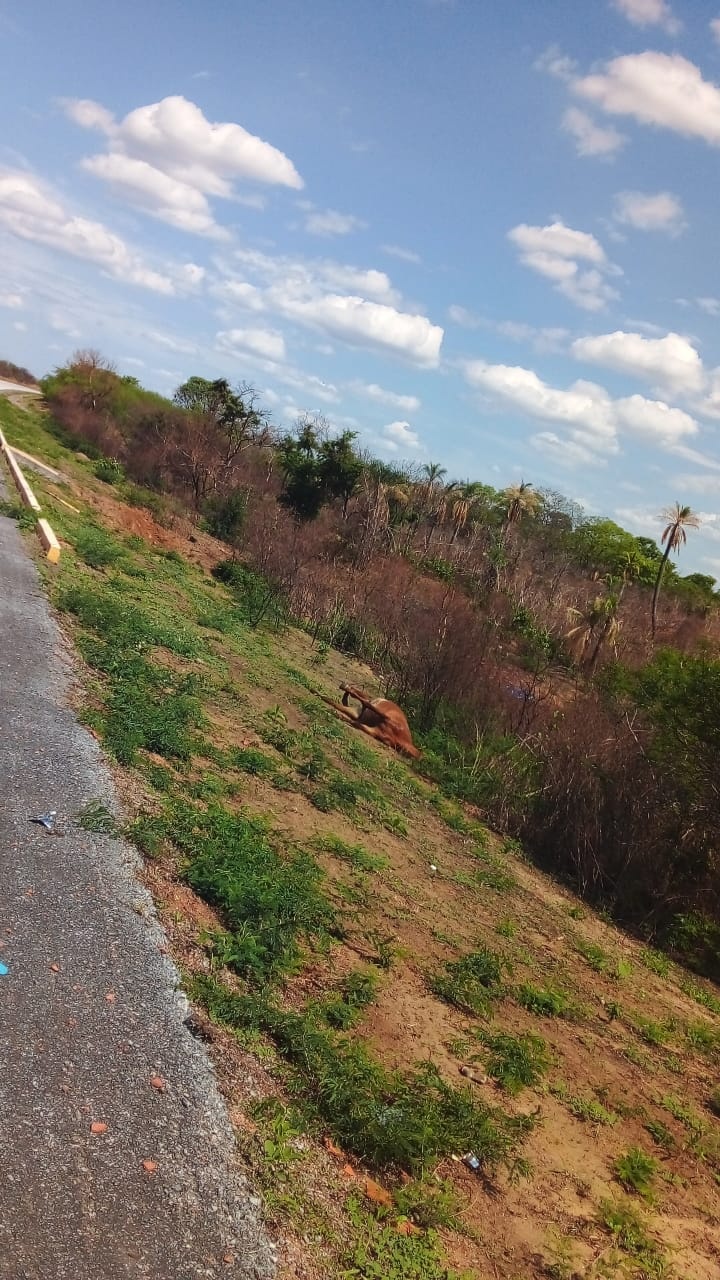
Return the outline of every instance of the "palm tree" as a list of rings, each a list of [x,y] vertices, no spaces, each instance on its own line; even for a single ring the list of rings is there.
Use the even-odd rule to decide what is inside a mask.
[[[605,596],[598,596],[583,610],[573,608],[569,610],[570,618],[577,624],[565,633],[565,639],[581,639],[581,648],[577,664],[582,668],[587,656],[587,669],[591,675],[595,670],[602,650],[606,643],[615,644],[621,625],[617,615],[621,597],[612,594]],[[589,653],[593,639],[595,642],[593,650]]]
[[[519,485],[510,486],[503,492],[508,503],[505,524],[505,535],[511,526],[519,524],[524,516],[534,517],[542,504],[542,496],[533,490],[532,484],[523,480]]]
[[[698,516],[694,514],[689,506],[681,506],[677,501],[674,507],[666,509],[662,514],[662,518],[669,521],[661,536],[661,542],[665,547],[663,556],[659,565],[653,592],[651,614],[651,626],[653,639],[655,637],[657,621],[657,604],[664,571],[671,552],[678,552],[687,540],[686,528],[699,528],[700,522]]]
[[[423,506],[424,511],[430,503],[431,496],[436,488],[447,474],[447,470],[438,463],[423,464],[422,472],[425,478]]]

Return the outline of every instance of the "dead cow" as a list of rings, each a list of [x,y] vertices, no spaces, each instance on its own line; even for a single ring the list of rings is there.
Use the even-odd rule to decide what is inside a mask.
[[[343,683],[340,687],[344,692],[341,704],[323,696],[323,700],[336,711],[349,723],[363,732],[397,751],[414,758],[420,758],[421,752],[414,746],[406,717],[398,705],[388,699],[380,698],[373,699],[353,686]],[[353,698],[361,703],[361,710],[357,713],[349,707],[349,698]]]

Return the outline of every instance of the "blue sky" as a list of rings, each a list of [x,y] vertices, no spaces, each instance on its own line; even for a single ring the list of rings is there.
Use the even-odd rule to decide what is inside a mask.
[[[478,478],[501,487],[520,478],[555,488],[636,532],[659,536],[659,510],[678,499],[702,513],[702,530],[692,535],[678,567],[720,574],[720,220],[716,217],[720,147],[720,1],[686,0],[510,0],[504,7],[468,0],[213,0],[208,4],[159,0],[100,6],[87,0],[30,0],[22,9],[0,2],[2,137],[0,145],[0,354],[42,374],[83,344],[97,347],[146,384],[166,393],[192,372],[252,382],[280,425],[316,410],[387,458],[442,462],[452,479]]]

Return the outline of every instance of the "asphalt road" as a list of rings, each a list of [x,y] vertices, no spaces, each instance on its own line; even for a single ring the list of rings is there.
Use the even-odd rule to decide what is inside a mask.
[[[0,516],[0,1280],[193,1280],[197,1277],[267,1278],[273,1275],[273,1252],[258,1222],[258,1205],[236,1164],[231,1127],[204,1047],[183,1025],[186,1009],[148,896],[136,878],[136,853],[121,840],[81,830],[74,817],[86,802],[99,800],[114,809],[113,785],[94,739],[78,724],[67,703],[72,677],[70,660],[14,521]],[[55,808],[60,836],[49,835],[29,818]],[[153,1076],[167,1081],[163,1090],[150,1084]]]

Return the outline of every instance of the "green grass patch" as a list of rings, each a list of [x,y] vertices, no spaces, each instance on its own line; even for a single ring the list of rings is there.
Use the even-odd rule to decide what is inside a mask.
[[[524,1088],[538,1084],[542,1079],[550,1064],[550,1057],[545,1040],[531,1033],[526,1033],[516,1036],[505,1033],[484,1033],[479,1037],[489,1052],[486,1064],[487,1073],[500,1084],[505,1091],[514,1096]]]
[[[488,948],[482,947],[456,960],[447,962],[443,971],[430,977],[429,982],[430,990],[442,1000],[464,1012],[479,1016],[487,1016],[494,1000],[498,999],[502,993],[501,981],[503,970],[508,968],[508,962]]]
[[[603,1126],[613,1126],[619,1121],[620,1117],[618,1113],[603,1106],[597,1099],[584,1097],[572,1093],[564,1083],[559,1082],[550,1086],[550,1093],[561,1101],[575,1118],[587,1123]]]
[[[243,996],[232,994],[212,977],[198,976],[191,983],[191,993],[202,1002],[217,1021],[241,1029],[249,1025],[266,1032],[295,1071],[295,1085],[317,1118],[329,1126],[343,1148],[377,1168],[398,1168],[416,1174],[430,1168],[444,1156],[471,1149],[488,1169],[512,1163],[517,1144],[533,1124],[527,1117],[511,1117],[476,1100],[469,1091],[448,1085],[430,1063],[420,1064],[405,1072],[385,1070],[362,1042],[344,1037],[319,1024],[313,1011],[303,1014],[281,1011],[260,995]]]
[[[295,968],[302,939],[314,936],[326,937],[338,929],[334,910],[324,892],[322,871],[306,849],[281,852],[270,839],[266,823],[242,813],[231,813],[214,801],[204,809],[178,801],[170,806],[165,819],[165,834],[186,858],[184,878],[199,895],[219,910],[231,939],[224,951],[225,962],[242,975],[265,981]]]
[[[531,984],[522,984],[514,993],[514,997],[521,1006],[537,1016],[570,1018],[574,1011],[574,1006],[569,996],[565,993],[551,987],[536,987]]]
[[[81,560],[90,567],[96,569],[102,569],[121,563],[126,557],[126,549],[104,529],[98,526],[88,524],[80,527],[76,532],[73,539],[76,551]]]
[[[324,998],[318,1005],[318,1010],[328,1025],[338,1030],[347,1030],[354,1026],[366,1008],[376,1000],[379,982],[376,971],[368,969],[354,971],[341,980],[335,991]]]
[[[629,1273],[641,1280],[652,1280],[670,1276],[670,1271],[662,1251],[649,1234],[646,1225],[632,1202],[621,1198],[603,1200],[599,1206],[598,1218],[600,1223],[611,1235],[617,1249],[635,1264],[636,1268]]]
[[[659,1166],[657,1160],[637,1147],[631,1147],[616,1159],[613,1166],[613,1173],[626,1191],[636,1193],[644,1199],[649,1201],[654,1198],[654,1185]]]
[[[350,844],[333,835],[318,836],[311,842],[314,848],[320,851],[328,853],[350,864],[355,870],[367,873],[373,873],[387,869],[389,865],[388,859],[383,854],[375,854],[366,849],[363,844]]]

